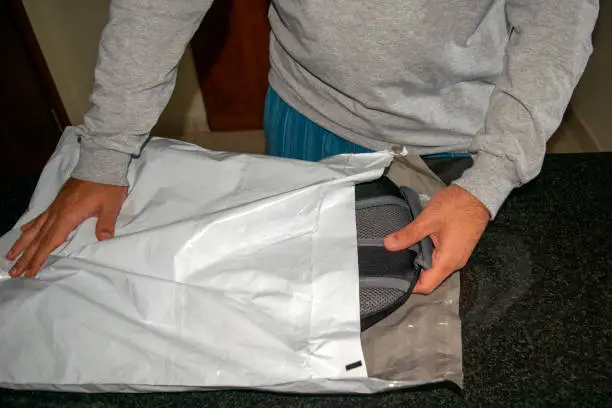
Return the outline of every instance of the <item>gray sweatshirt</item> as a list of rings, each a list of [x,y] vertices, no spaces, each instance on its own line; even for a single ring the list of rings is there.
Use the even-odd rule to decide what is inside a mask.
[[[344,138],[373,150],[401,146],[418,155],[442,152],[474,152],[474,166],[455,182],[478,198],[495,215],[511,190],[533,179],[541,169],[547,140],[558,126],[592,50],[591,35],[598,13],[598,0],[273,0],[269,13],[271,32],[269,83],[286,102],[313,121]],[[79,130],[81,137],[81,157],[72,177],[107,184],[125,185],[129,160],[140,152],[173,91],[179,60],[213,0],[112,0],[109,22],[102,35],[91,102],[92,106]]]

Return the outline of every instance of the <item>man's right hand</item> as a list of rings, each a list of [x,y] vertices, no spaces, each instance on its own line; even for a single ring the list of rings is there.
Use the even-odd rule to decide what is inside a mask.
[[[74,179],[69,179],[62,188],[55,200],[48,209],[36,218],[21,227],[23,233],[6,255],[6,259],[13,261],[21,254],[20,258],[15,264],[9,273],[13,277],[34,277],[38,272],[48,256],[68,238],[69,234],[85,220],[92,217],[97,217],[96,236],[99,241],[106,240],[113,237],[117,218],[127,194],[127,187],[101,184]]]

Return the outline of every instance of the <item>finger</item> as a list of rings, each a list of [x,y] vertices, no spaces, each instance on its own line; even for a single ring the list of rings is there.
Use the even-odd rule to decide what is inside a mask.
[[[37,243],[37,239],[35,239],[24,251],[22,255],[9,272],[9,275],[14,278],[24,275],[27,271],[27,266],[29,263],[38,246]]]
[[[99,241],[103,241],[111,238],[114,236],[116,223],[120,210],[120,206],[107,206],[102,209],[98,218],[96,226],[96,236]]]
[[[422,272],[416,285],[413,290],[414,293],[426,295],[432,293],[437,288],[453,273],[458,269],[452,259],[444,256],[440,251],[436,251],[433,261],[433,264],[431,268]]]
[[[397,232],[386,237],[384,241],[384,244],[387,250],[394,251],[399,251],[410,247],[419,242],[432,233],[435,232],[432,223],[427,217],[419,216],[417,219],[404,228]]]
[[[25,268],[24,276],[28,278],[34,277],[39,271],[42,266],[51,253],[64,242],[65,242],[68,236],[74,227],[70,224],[62,225],[56,222],[42,238],[39,243],[35,251],[31,257],[28,264]]]
[[[41,217],[41,215],[38,216],[20,227],[20,229],[24,232],[26,231],[37,223]]]
[[[37,221],[25,230],[17,241],[13,245],[5,257],[8,261],[14,261],[33,241],[37,236],[39,232],[44,225],[48,218],[48,212],[45,212],[38,217],[37,216]]]
[[[22,251],[23,253],[19,259],[9,272],[12,277],[17,277],[26,274],[28,266],[32,258],[38,249],[40,243],[53,225],[55,218],[51,215],[47,215],[43,224],[34,228],[30,228],[24,235],[34,234],[29,240],[28,245]]]

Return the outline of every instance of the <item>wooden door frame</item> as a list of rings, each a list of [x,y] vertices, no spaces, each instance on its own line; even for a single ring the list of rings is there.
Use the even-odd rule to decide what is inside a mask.
[[[11,9],[15,20],[26,45],[26,51],[36,69],[39,80],[48,103],[51,108],[53,117],[54,117],[61,131],[71,124],[66,110],[64,106],[39,44],[22,0],[10,0]]]
[[[270,27],[268,19],[270,0],[215,0],[191,42],[191,48],[198,78],[206,109],[210,130],[215,131],[228,131],[259,130],[263,128],[263,119],[266,93],[268,85]]]

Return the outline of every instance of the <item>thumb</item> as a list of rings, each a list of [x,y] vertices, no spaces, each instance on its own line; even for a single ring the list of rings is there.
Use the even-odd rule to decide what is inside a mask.
[[[96,236],[99,241],[107,240],[113,237],[115,232],[115,226],[120,209],[120,207],[110,206],[106,206],[101,209],[96,226]]]
[[[384,244],[387,250],[392,251],[400,251],[408,248],[419,242],[429,235],[434,232],[429,222],[420,216],[404,228],[397,232],[388,236],[384,240]]]
[[[427,295],[431,293],[439,286],[457,269],[453,267],[451,259],[445,255],[445,251],[436,250],[432,267],[429,269],[425,270],[421,273],[418,281],[413,290],[414,293]]]

